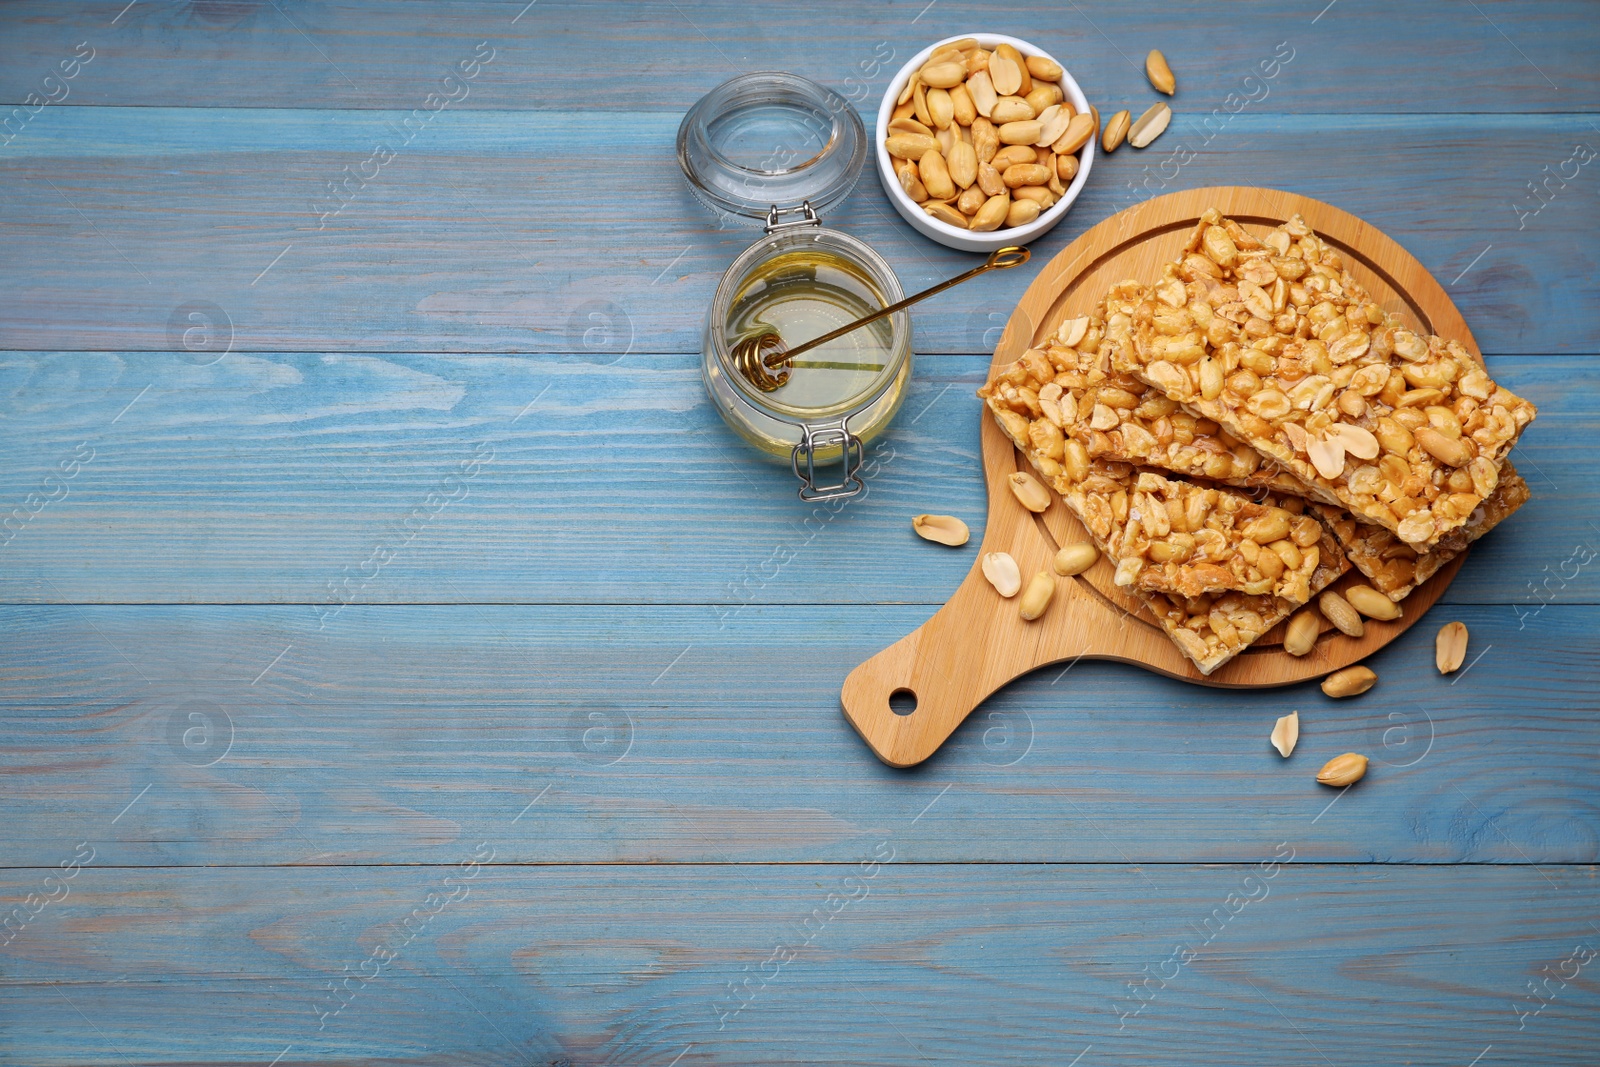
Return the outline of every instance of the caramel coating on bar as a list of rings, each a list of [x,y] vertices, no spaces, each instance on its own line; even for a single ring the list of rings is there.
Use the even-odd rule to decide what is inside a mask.
[[[1387,529],[1356,521],[1348,513],[1326,505],[1313,505],[1321,519],[1333,532],[1349,559],[1370,581],[1374,588],[1398,602],[1402,600],[1473,542],[1500,524],[1530,498],[1531,490],[1508,460],[1502,465],[1496,490],[1473,513],[1465,524],[1450,533],[1432,549],[1420,554]]]
[[[1297,216],[1259,239],[1211,209],[1199,221],[1182,255],[1153,287],[1124,282],[1108,294],[1105,317],[1106,343],[1112,367],[1151,385],[1195,415],[1213,422],[1304,482],[1319,500],[1346,508],[1358,519],[1385,527],[1424,552],[1461,525],[1496,488],[1501,460],[1536,414],[1535,406],[1496,384],[1462,344],[1435,336],[1419,337],[1374,303],[1346,269],[1343,260]]]
[[[1066,433],[1077,422],[1077,408],[1086,391],[1107,379],[1105,359],[1100,350],[1104,324],[1098,315],[1065,322],[1057,336],[1042,348],[1031,349],[978,390],[999,426],[1060,495],[1088,531],[1098,550],[1115,564],[1116,548],[1126,526],[1137,479],[1132,465],[1091,459],[1082,441]],[[1249,594],[1232,590],[1189,597],[1132,589],[1184,655],[1208,675],[1293,613],[1296,604],[1268,594]],[[1335,581],[1349,566],[1329,535],[1318,546],[1319,563],[1309,582],[1313,594]]]
[[[1275,595],[1299,606],[1310,600],[1310,579],[1320,563],[1319,544],[1325,531],[1315,518],[1268,503],[1259,503],[1233,491],[1176,481],[1148,471],[1138,474],[1129,515],[1117,553],[1116,584],[1189,597],[1226,590]]]

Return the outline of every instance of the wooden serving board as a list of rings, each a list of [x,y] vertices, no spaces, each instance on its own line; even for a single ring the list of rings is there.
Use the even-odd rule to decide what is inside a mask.
[[[1089,658],[1117,660],[1200,685],[1241,688],[1279,686],[1315,678],[1360,661],[1415,623],[1444,591],[1466,555],[1459,555],[1403,601],[1403,618],[1389,623],[1367,620],[1363,638],[1348,638],[1327,625],[1310,655],[1296,659],[1282,650],[1282,623],[1208,678],[1185,659],[1140,602],[1112,584],[1112,567],[1104,559],[1076,579],[1061,579],[1045,617],[1031,624],[1020,619],[1016,599],[1001,599],[981,573],[979,562],[984,553],[1006,551],[1016,559],[1024,579],[1047,567],[1060,545],[1091,539],[1058,497],[1042,516],[1023,510],[1004,482],[1008,473],[1032,467],[986,413],[982,421],[982,450],[989,491],[989,517],[974,567],[946,605],[917,630],[857,667],[846,679],[841,696],[844,713],[879,758],[892,766],[910,766],[927,759],[986,697],[1012,680],[1043,666]],[[1401,246],[1367,223],[1330,205],[1295,194],[1252,187],[1213,187],[1163,195],[1124,211],[1093,227],[1055,257],[1028,288],[1003,333],[990,371],[1005,365],[1054,332],[1062,320],[1089,312],[1111,285],[1128,277],[1152,282],[1178,253],[1203,210],[1213,207],[1259,234],[1297,214],[1346,257],[1352,271],[1380,303],[1415,328],[1457,339],[1482,360],[1466,323],[1436,280]],[[1366,581],[1354,568],[1333,589]]]

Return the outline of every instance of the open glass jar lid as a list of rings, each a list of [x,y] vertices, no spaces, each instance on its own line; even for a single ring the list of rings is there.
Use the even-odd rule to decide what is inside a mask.
[[[886,428],[901,403],[911,369],[910,315],[903,311],[812,350],[774,378],[733,356],[739,341],[766,330],[778,333],[792,346],[817,337],[902,299],[901,284],[885,260],[860,240],[822,226],[818,213],[840,202],[854,185],[868,154],[865,127],[847,100],[827,88],[790,73],[763,72],[736,77],[709,92],[686,115],[676,138],[679,162],[695,194],[723,218],[765,228],[765,236],[743,252],[723,275],[707,317],[702,366],[707,391],[725,421],[752,445],[776,459],[788,457],[807,501],[851,497],[864,489],[860,474],[864,444]],[[826,484],[818,483],[819,470],[838,461],[843,475]]]
[[[785,72],[760,72],[735,77],[707,93],[686,114],[677,135],[677,156],[694,192],[717,213],[754,225],[766,220],[772,207],[795,208],[808,201],[816,212],[825,211],[849,194],[869,154],[866,133],[860,118],[842,96],[810,80]]]

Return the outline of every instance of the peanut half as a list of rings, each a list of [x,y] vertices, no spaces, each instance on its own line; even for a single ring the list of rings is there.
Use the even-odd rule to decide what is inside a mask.
[[[1340,631],[1350,637],[1359,638],[1364,635],[1364,625],[1360,616],[1350,603],[1336,592],[1330,590],[1322,593],[1317,602],[1324,616]]]
[[[1102,147],[1105,152],[1110,153],[1120,146],[1126,137],[1131,125],[1131,119],[1130,112],[1125,109],[1117,112],[1107,121],[1102,138]]]
[[[1015,559],[1009,554],[1004,552],[986,553],[981,560],[982,572],[1002,598],[1009,598],[1016,595],[1021,587],[1020,571]]]
[[[919,175],[931,198],[942,201],[956,197],[956,189],[944,158],[938,149],[930,149],[919,160]]]
[[[1131,147],[1141,149],[1153,142],[1169,125],[1172,114],[1170,107],[1162,101],[1153,105],[1131,124],[1128,134],[1128,142]]]
[[[1356,665],[1331,674],[1323,682],[1322,689],[1325,694],[1334,698],[1343,698],[1359,695],[1369,690],[1376,683],[1377,675],[1367,667]]]
[[[1097,124],[1091,115],[1073,115],[1061,135],[1050,146],[1059,158],[1065,156],[1076,159],[1075,153],[1096,133]]]
[[[1041,205],[1032,199],[1018,199],[1013,201],[1007,213],[1006,220],[1007,227],[1015,227],[1025,225],[1037,219],[1041,213]]]
[[[1020,165],[1035,165],[1038,161],[1038,155],[1035,147],[1022,145],[1008,145],[997,149],[990,159],[991,164],[999,171],[1003,172],[1013,166]],[[998,143],[998,131],[996,130],[995,138]]]
[[[1003,57],[991,55],[987,73],[997,94],[1006,95],[1013,95],[1020,91],[1020,73],[1011,61]]]
[[[1335,787],[1344,787],[1353,784],[1365,775],[1369,762],[1366,756],[1354,753],[1345,753],[1328,761],[1318,773],[1316,778],[1319,783]]]
[[[1355,610],[1369,618],[1381,621],[1390,621],[1400,618],[1402,614],[1402,608],[1387,596],[1366,585],[1354,585],[1345,590],[1344,597]]]
[[[1465,625],[1458,621],[1451,621],[1441,628],[1436,638],[1436,666],[1441,674],[1449,674],[1458,670],[1464,661],[1468,640],[1468,631]]]
[[[1151,85],[1159,91],[1170,96],[1175,93],[1176,85],[1174,75],[1164,54],[1158,50],[1151,50],[1147,56],[1145,69]]]
[[[1299,735],[1299,719],[1298,712],[1294,711],[1289,715],[1281,717],[1277,720],[1271,735],[1271,742],[1283,758],[1289,757],[1294,749]]]
[[[946,203],[935,201],[924,206],[924,211],[930,216],[948,224],[959,228],[968,225],[966,218],[955,208]]]
[[[1034,621],[1041,617],[1046,611],[1055,591],[1055,578],[1047,571],[1039,571],[1030,581],[1019,605],[1020,617],[1027,621]]]
[[[1025,65],[1031,76],[1035,79],[1049,83],[1058,83],[1064,74],[1063,68],[1056,62],[1046,57],[1029,55],[1025,59]]]
[[[927,540],[954,547],[964,545],[969,540],[970,534],[968,527],[963,521],[952,516],[923,514],[912,517],[913,530],[921,537]]]
[[[999,98],[991,111],[990,120],[997,124],[1034,119],[1038,117],[1039,110],[1023,98],[1012,96]]]
[[[1021,504],[1028,510],[1035,513],[1041,513],[1048,509],[1050,502],[1050,492],[1032,475],[1025,471],[1016,471],[1008,476],[1008,483],[1013,493]]]
[[[1052,566],[1056,573],[1065,577],[1075,576],[1086,571],[1098,561],[1100,554],[1093,544],[1086,542],[1078,542],[1061,547],[1053,558]]]
[[[1307,607],[1294,615],[1289,621],[1284,641],[1284,650],[1291,655],[1299,657],[1307,655],[1312,649],[1320,633],[1319,616],[1315,608]]]
[[[1009,195],[1002,184],[1000,193],[989,197],[973,216],[969,226],[973,231],[986,232],[998,230],[1007,218],[1011,204]]]

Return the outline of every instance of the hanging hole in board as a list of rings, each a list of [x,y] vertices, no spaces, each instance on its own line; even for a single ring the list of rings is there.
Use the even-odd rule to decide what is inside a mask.
[[[892,692],[889,697],[889,707],[895,714],[903,716],[913,713],[917,706],[917,696],[911,689],[901,688]]]

